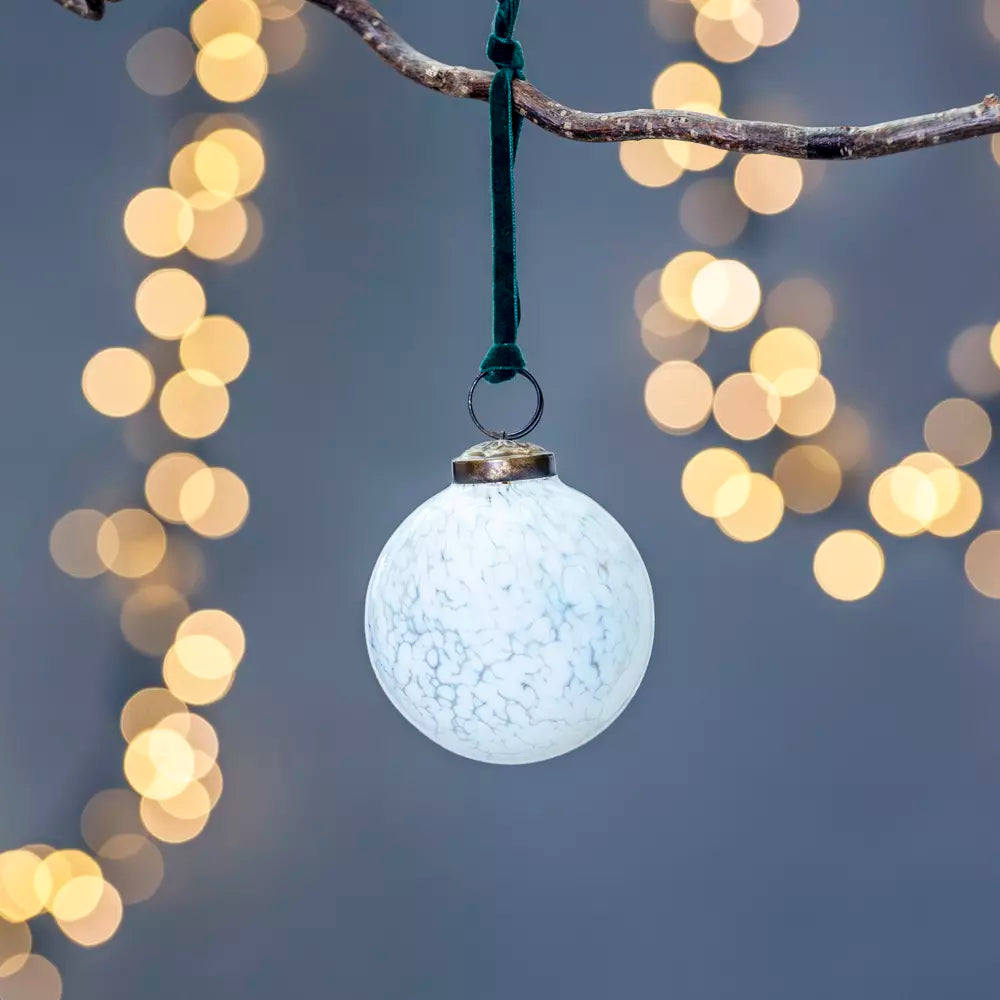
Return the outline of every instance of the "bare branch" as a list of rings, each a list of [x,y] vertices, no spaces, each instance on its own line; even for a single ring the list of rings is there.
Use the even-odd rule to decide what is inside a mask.
[[[517,109],[523,117],[544,130],[569,139],[591,142],[617,142],[647,138],[677,139],[738,152],[764,152],[791,158],[832,160],[872,158],[1000,132],[1000,100],[990,94],[976,105],[867,126],[827,126],[813,127],[730,119],[694,112],[667,110],[636,110],[601,114],[574,110],[551,99],[525,81],[516,81],[514,87]],[[492,76],[491,72],[444,64],[417,51],[389,26],[369,0],[310,0],[343,21],[388,64],[410,80],[449,96],[486,101]],[[101,18],[104,0],[56,0],[64,6],[93,19]]]

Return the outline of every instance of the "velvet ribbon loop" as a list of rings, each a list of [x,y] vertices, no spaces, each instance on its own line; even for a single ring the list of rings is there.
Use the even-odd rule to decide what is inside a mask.
[[[517,277],[514,178],[514,168],[522,122],[514,107],[513,80],[523,78],[524,57],[520,44],[512,37],[520,0],[498,0],[498,6],[486,50],[488,58],[496,65],[497,71],[492,80],[489,97],[491,149],[491,177],[493,256],[493,344],[480,365],[486,381],[496,384],[509,380],[525,368],[525,360],[516,342],[521,310]]]

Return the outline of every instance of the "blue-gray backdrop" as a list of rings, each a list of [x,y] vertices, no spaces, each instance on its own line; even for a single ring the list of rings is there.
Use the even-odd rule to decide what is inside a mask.
[[[59,964],[72,999],[341,997],[356,1000],[663,997],[679,1000],[842,1000],[846,997],[993,1000],[1000,989],[1000,616],[964,582],[960,543],[886,541],[889,569],[881,590],[856,606],[833,603],[811,581],[811,552],[825,530],[864,523],[864,500],[819,520],[790,519],[763,545],[735,545],[685,506],[677,482],[695,442],[663,436],[643,412],[642,387],[650,368],[631,314],[631,291],[640,276],[692,243],[677,226],[677,192],[644,190],[624,178],[614,148],[570,143],[528,128],[518,171],[525,345],[551,403],[539,439],[556,451],[564,478],[604,503],[629,529],[648,561],[660,613],[655,655],[640,695],[609,733],[577,753],[536,767],[495,769],[450,756],[419,736],[384,701],[367,663],[360,624],[365,582],[381,545],[405,513],[446,481],[451,456],[473,441],[462,397],[488,338],[489,252],[485,106],[438,97],[394,75],[332,17],[310,9],[307,61],[248,105],[264,132],[270,172],[258,196],[268,227],[263,249],[241,268],[201,267],[214,308],[238,316],[252,336],[253,362],[234,390],[233,415],[205,452],[244,475],[254,500],[249,523],[234,539],[211,546],[205,603],[230,608],[248,628],[249,652],[232,695],[205,713],[221,731],[226,792],[206,832],[191,845],[168,849],[166,882],[104,948],[85,952],[40,929],[40,948]],[[135,190],[165,181],[169,129],[183,114],[212,107],[194,88],[159,102],[134,88],[123,54],[150,27],[185,24],[185,0],[125,0],[94,26],[39,0],[6,0],[0,18],[0,843],[76,843],[79,810],[96,789],[121,782],[116,717],[125,696],[157,677],[157,665],[128,649],[100,587],[63,577],[46,553],[50,525],[69,508],[99,501],[106,482],[138,499],[143,467],[125,457],[119,427],[88,409],[78,389],[81,365],[100,347],[141,341],[130,299],[147,267],[121,237],[121,209]],[[864,410],[873,425],[876,464],[917,449],[926,409],[954,391],[944,363],[951,338],[967,324],[996,321],[1000,178],[983,140],[869,163],[832,165],[819,189],[783,218],[755,223],[736,251],[769,283],[806,269],[833,288],[839,313],[824,356],[842,399]],[[752,99],[791,96],[815,123],[865,122],[974,102],[997,85],[997,45],[984,30],[979,0],[811,1],[791,42],[721,72],[730,114]],[[638,0],[525,2],[519,29],[534,82],[569,103],[599,110],[643,105],[659,69],[698,50],[657,39]],[[385,13],[415,44],[446,60],[480,66],[492,3],[385,1]],[[996,528],[997,477],[989,455],[978,472],[990,497],[985,523]]]

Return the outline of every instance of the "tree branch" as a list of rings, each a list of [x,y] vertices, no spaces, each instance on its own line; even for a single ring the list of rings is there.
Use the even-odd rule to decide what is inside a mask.
[[[695,112],[668,110],[637,110],[600,114],[576,110],[555,102],[526,81],[514,81],[516,109],[527,120],[546,131],[569,139],[591,142],[617,142],[648,138],[683,140],[737,152],[766,153],[795,158],[832,160],[872,158],[1000,132],[1000,100],[992,94],[976,105],[867,126],[826,126],[814,127],[728,119]],[[442,63],[417,51],[396,32],[368,0],[310,0],[344,22],[391,67],[418,84],[450,96],[487,101],[492,73]],[[55,0],[63,6],[96,20],[102,16],[104,0]]]

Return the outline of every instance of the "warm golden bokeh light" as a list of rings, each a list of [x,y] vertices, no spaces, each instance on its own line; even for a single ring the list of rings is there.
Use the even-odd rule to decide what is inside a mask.
[[[691,184],[682,196],[679,215],[681,224],[687,235],[701,243],[711,247],[720,247],[733,242],[743,233],[749,218],[748,211],[736,196],[730,183],[722,178],[707,178]]]
[[[83,393],[88,403],[96,410],[106,416],[120,418],[132,415],[140,411],[151,398],[155,385],[155,375],[151,364],[142,354],[132,348],[114,347],[101,350],[88,361],[83,371],[81,383]]]
[[[38,855],[27,849],[0,852],[0,917],[11,923],[22,923],[36,916],[44,909],[45,899],[40,896],[35,880],[42,862]]]
[[[977,591],[984,596],[995,599],[1000,599],[1000,531],[992,530],[979,535],[970,545],[965,555],[965,569],[968,580]]]
[[[145,826],[151,835],[166,843],[184,843],[193,839],[203,831],[209,819],[209,812],[194,818],[179,818],[171,815],[161,802],[144,797],[140,806],[140,815]]]
[[[737,480],[737,490],[741,493],[746,490],[745,500],[734,513],[717,518],[717,524],[727,536],[737,541],[750,543],[760,541],[774,533],[783,518],[784,504],[780,488],[768,477],[759,473],[750,473],[745,486]],[[722,492],[726,493],[733,486],[724,486]]]
[[[186,245],[189,252],[203,259],[212,260],[220,260],[230,256],[238,251],[247,235],[249,226],[246,210],[243,204],[237,200],[227,200],[213,207],[205,208],[196,207],[193,212],[194,226]]]
[[[769,154],[750,154],[742,157],[736,168],[734,181],[737,194],[743,203],[750,209],[760,214],[772,215],[785,211],[794,205],[802,191],[803,185],[802,168],[796,160]]]
[[[675,182],[683,175],[684,171],[674,160],[669,157],[663,141],[658,139],[646,139],[623,142],[619,144],[619,156],[622,168],[630,179],[643,186],[653,188],[665,187]]]
[[[750,355],[750,370],[765,379],[781,397],[795,396],[807,390],[813,383],[820,372],[822,360],[820,349],[814,340],[803,330],[793,327],[779,327],[766,332],[755,342]]]
[[[94,910],[100,898],[103,880],[99,864],[90,855],[78,850],[57,850],[47,855],[36,868],[33,881],[35,893],[42,905],[58,919],[79,921]]]
[[[214,38],[205,45],[198,54],[196,62],[196,73],[200,84],[207,94],[222,102],[235,103],[249,100],[259,91],[266,79],[268,71],[267,55],[255,39],[242,34],[228,33]]]
[[[195,220],[194,209],[205,211],[218,207],[231,199],[231,195],[213,192],[205,187],[196,170],[196,162],[201,142],[196,140],[181,147],[172,158],[169,170],[169,181],[171,188],[188,202],[192,209],[191,226],[185,241],[187,242],[194,230]]]
[[[831,294],[819,281],[810,277],[792,277],[778,284],[766,297],[764,311],[766,321],[771,327],[789,326],[803,329],[819,341],[829,332],[835,317],[835,308]]]
[[[660,275],[659,289],[661,298],[671,311],[682,318],[694,322],[700,319],[692,301],[692,288],[697,275],[708,265],[714,262],[716,258],[710,253],[703,251],[687,251],[679,254],[666,264]]]
[[[93,852],[99,857],[107,844],[114,838],[126,834],[141,833],[142,829],[138,814],[138,799],[133,791],[123,788],[116,788],[101,791],[92,796],[82,812],[80,826],[84,840]]]
[[[695,21],[694,30],[695,38],[702,50],[711,58],[723,63],[736,63],[749,58],[758,48],[764,36],[764,22],[756,7],[750,5],[731,19],[723,20],[714,19],[700,12]]]
[[[262,145],[258,139],[244,128],[230,127],[223,127],[210,132],[203,141],[227,150],[237,166],[236,183],[230,194],[236,197],[244,197],[256,189],[265,174],[266,160]],[[196,172],[198,168],[198,156],[196,152],[195,166]]]
[[[700,64],[691,62],[678,62],[669,66],[660,73],[652,88],[652,107],[656,109],[681,109],[694,104],[703,105],[710,108],[720,109],[722,101],[722,88],[717,76],[708,68]]]
[[[820,373],[807,389],[793,396],[783,398],[780,413],[777,420],[778,426],[788,434],[799,437],[807,437],[820,433],[830,424],[836,409],[836,396],[832,385],[826,377]]]
[[[93,578],[105,572],[107,567],[101,559],[97,549],[97,536],[105,520],[105,515],[93,509],[77,509],[67,513],[58,520],[50,533],[49,546],[53,561],[65,574],[82,579]]]
[[[957,496],[950,508],[938,514],[928,526],[928,531],[935,536],[948,538],[957,537],[973,530],[983,510],[983,497],[978,483],[964,470],[957,470]]]
[[[186,712],[186,705],[166,688],[153,687],[140,690],[129,699],[123,708],[120,719],[121,732],[126,741],[132,743],[141,733],[155,728],[165,719]]]
[[[759,439],[773,430],[781,413],[782,401],[772,385],[765,378],[752,373],[744,372],[731,375],[719,385],[714,398],[713,409],[716,421],[723,431],[737,440],[747,441]]]
[[[229,395],[224,383],[214,374],[199,370],[185,370],[173,376],[163,388],[159,399],[160,412],[165,423],[175,434],[190,439],[198,439],[211,435],[221,427],[229,411]]]
[[[172,452],[159,457],[148,470],[145,480],[145,495],[150,507],[162,520],[172,523],[182,524],[185,519],[180,506],[180,491],[189,478],[197,472],[207,467],[198,456],[184,452]]]
[[[181,269],[168,268],[154,271],[143,280],[136,293],[135,306],[138,318],[147,331],[159,338],[167,340],[177,340],[196,325],[206,313],[206,297],[203,287],[194,276]]]
[[[198,46],[203,48],[213,40],[229,34],[237,34],[254,41],[259,37],[262,25],[262,17],[260,9],[253,0],[206,0],[193,11],[190,20],[190,35]]]
[[[935,406],[927,416],[924,427],[924,438],[928,448],[943,455],[955,465],[967,465],[977,461],[984,455],[990,444],[992,436],[992,428],[989,415],[980,405],[969,399],[953,398],[943,401]]]
[[[202,609],[191,614],[178,628],[176,636],[178,640],[191,636],[209,636],[221,642],[229,652],[234,670],[239,665],[245,653],[246,642],[243,628],[233,616],[219,609]]]
[[[236,474],[225,468],[216,467],[202,469],[188,478],[181,489],[179,503],[184,520],[192,530],[204,537],[215,538],[226,537],[238,531],[246,519],[249,511],[249,494],[243,481]]]
[[[233,198],[239,185],[240,175],[239,163],[233,152],[225,145],[210,137],[194,144],[193,170],[200,187],[216,197],[220,203]]]
[[[180,361],[185,368],[210,372],[224,383],[232,382],[242,373],[248,362],[250,353],[249,340],[243,327],[229,316],[215,315],[206,317],[182,337],[180,348]]]
[[[65,917],[57,914],[56,919],[61,931],[73,942],[84,947],[95,947],[105,943],[114,935],[121,923],[123,916],[123,903],[122,898],[116,888],[101,877],[100,880],[89,879],[87,892],[99,892],[95,906],[80,917]]]
[[[761,301],[761,289],[755,274],[744,264],[735,260],[715,260],[698,270],[691,287],[691,302],[697,317],[712,329],[727,332],[738,330],[749,324],[757,314]]]
[[[750,489],[750,467],[744,458],[734,451],[724,448],[710,448],[697,453],[687,464],[682,475],[681,488],[686,501],[699,514],[713,519],[733,514],[747,501]]]
[[[194,71],[195,51],[190,42],[181,32],[169,27],[160,27],[150,31],[133,44],[126,56],[126,69],[133,82],[143,91],[154,96],[167,96],[182,90],[190,80]]]
[[[713,394],[711,379],[704,370],[692,362],[680,360],[666,362],[657,367],[647,379],[645,390],[645,404],[650,417],[659,428],[672,434],[690,434],[703,426],[711,413]]]
[[[783,494],[786,507],[800,514],[815,514],[831,506],[839,494],[843,480],[841,468],[832,454],[820,446],[810,444],[793,446],[778,458],[774,471],[774,479]]]
[[[190,607],[186,599],[174,587],[164,584],[148,584],[133,591],[123,602],[120,617],[120,625],[123,635],[133,648],[147,656],[160,656],[171,646],[177,626],[190,614]]]
[[[1000,368],[1000,322],[991,329],[989,344],[989,348],[990,354],[995,364]]]
[[[194,230],[194,214],[191,206],[185,198],[170,188],[149,188],[136,195],[129,203],[125,211],[123,223],[126,236],[135,249],[148,256],[157,258],[170,256],[182,250]]]
[[[196,762],[193,749],[183,737],[173,730],[157,727],[140,733],[129,745],[124,758],[124,771],[129,784],[141,795],[147,798],[164,799],[180,794],[194,778]]]
[[[108,517],[99,530],[97,537],[97,550],[99,556],[110,571],[119,576],[132,579],[144,576],[154,571],[163,559],[166,551],[166,536],[162,524],[147,511],[136,508],[119,510]]]
[[[976,325],[965,330],[955,338],[949,350],[948,359],[949,372],[958,386],[968,395],[980,398],[993,396],[1000,393],[1000,369],[991,357],[991,342],[992,328],[985,325]]]
[[[814,574],[819,585],[828,595],[844,602],[861,600],[874,592],[883,577],[885,566],[884,554],[878,542],[866,533],[856,530],[837,531],[825,539],[816,550],[813,566]]]
[[[911,497],[908,503],[911,507],[920,501],[921,492],[926,497],[929,488],[933,491],[926,479],[918,470],[908,469],[901,473],[897,467],[886,470],[876,478],[869,492],[869,506],[873,519],[887,532],[902,537],[913,537],[926,529],[926,523],[902,510],[896,499],[897,496]]]
[[[800,18],[800,11],[799,0],[754,0],[755,5],[763,20],[763,32],[760,41],[760,46],[773,46],[783,43],[793,34]]]

